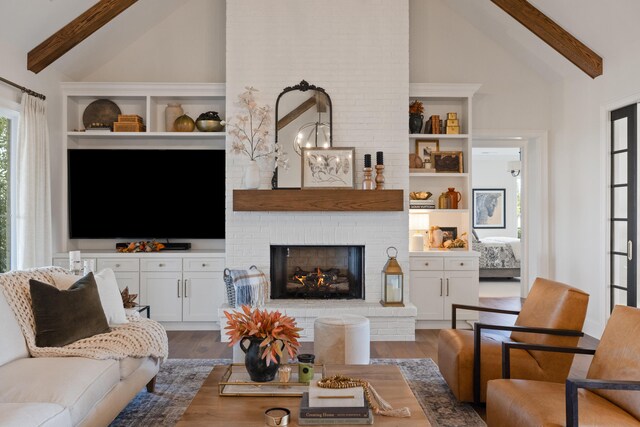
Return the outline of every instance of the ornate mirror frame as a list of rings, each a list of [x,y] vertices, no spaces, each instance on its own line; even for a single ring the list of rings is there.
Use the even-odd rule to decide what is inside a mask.
[[[285,116],[279,117],[281,107],[280,102],[284,95],[293,91],[298,91],[303,92],[314,91],[318,94],[322,94],[325,98],[328,109],[328,114],[329,138],[328,142],[330,148],[332,144],[333,133],[332,128],[332,104],[330,96],[323,88],[310,84],[303,79],[299,84],[292,86],[285,87],[283,90],[278,96],[275,107],[275,143],[279,144],[279,131],[290,122],[286,122],[283,126],[280,122],[296,110],[295,108],[291,111],[286,112]],[[272,179],[272,189],[295,188],[301,188],[301,183],[296,187],[278,187],[278,166],[276,165]],[[290,159],[294,161],[301,161],[296,158],[297,153],[293,153],[289,152],[288,154]],[[307,110],[303,108],[302,113]],[[280,147],[283,150],[287,147]],[[298,108],[302,107],[301,104]]]

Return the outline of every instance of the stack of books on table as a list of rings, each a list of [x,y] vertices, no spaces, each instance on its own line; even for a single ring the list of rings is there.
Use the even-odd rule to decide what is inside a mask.
[[[369,425],[373,424],[373,414],[368,404],[364,398],[363,388],[359,387],[344,389],[324,389],[311,384],[309,387],[309,392],[304,392],[301,401],[298,421],[298,425]]]
[[[434,209],[436,208],[435,203],[435,199],[432,200],[429,199],[425,200],[410,200],[410,209]]]

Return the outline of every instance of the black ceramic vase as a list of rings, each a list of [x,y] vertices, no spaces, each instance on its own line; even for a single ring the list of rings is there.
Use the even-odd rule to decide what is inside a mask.
[[[245,367],[252,381],[257,382],[266,382],[271,381],[274,379],[279,367],[280,357],[276,355],[278,363],[274,363],[272,360],[268,367],[266,363],[266,358],[261,358],[262,348],[260,348],[260,344],[263,340],[262,338],[246,337],[240,341],[240,347],[245,354]],[[251,343],[246,348],[245,345],[247,341]]]
[[[410,114],[409,121],[409,129],[411,134],[415,134],[420,133],[420,132],[422,128],[424,116],[420,114]]]

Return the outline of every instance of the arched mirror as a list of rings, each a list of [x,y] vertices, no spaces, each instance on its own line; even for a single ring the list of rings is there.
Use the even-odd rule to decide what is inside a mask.
[[[310,84],[303,80],[297,85],[285,88],[278,96],[275,109],[276,119],[275,142],[281,146],[280,152],[283,157],[288,159],[288,168],[277,167],[275,171],[272,182],[273,189],[296,188],[301,188],[301,147],[332,147],[332,110],[331,99],[324,89]]]

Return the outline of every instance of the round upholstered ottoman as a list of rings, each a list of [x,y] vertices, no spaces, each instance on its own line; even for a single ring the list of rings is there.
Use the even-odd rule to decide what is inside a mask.
[[[314,351],[317,363],[330,364],[369,364],[370,354],[370,324],[369,319],[363,316],[343,314],[343,315],[320,317],[314,321]]]

